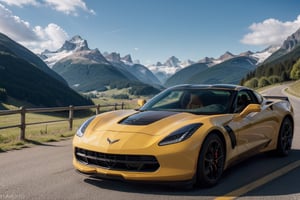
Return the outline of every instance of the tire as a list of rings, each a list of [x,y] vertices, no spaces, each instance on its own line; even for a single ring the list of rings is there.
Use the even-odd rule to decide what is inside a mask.
[[[210,187],[216,185],[221,177],[223,173],[225,160],[225,150],[224,145],[221,139],[218,135],[214,134],[210,134],[205,140],[200,151],[198,160],[197,171],[197,180],[196,178],[197,183],[196,184],[201,187]]]
[[[291,150],[293,135],[293,123],[291,119],[287,117],[283,120],[283,121],[280,128],[278,136],[277,145],[276,154],[280,156],[287,156],[290,150]]]

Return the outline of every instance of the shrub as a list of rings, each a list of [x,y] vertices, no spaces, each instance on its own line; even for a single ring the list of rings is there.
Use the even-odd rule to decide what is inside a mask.
[[[274,75],[269,77],[268,78],[268,79],[270,83],[270,84],[274,84],[277,83],[282,82],[281,77]]]
[[[296,80],[300,79],[300,58],[293,66],[291,71],[290,74],[290,78],[294,80]]]
[[[259,87],[264,87],[270,85],[271,85],[271,84],[267,78],[265,77],[261,77],[258,82],[258,87],[261,88]]]
[[[258,86],[258,79],[257,78],[253,78],[249,80],[244,83],[244,86],[251,88],[257,88]]]

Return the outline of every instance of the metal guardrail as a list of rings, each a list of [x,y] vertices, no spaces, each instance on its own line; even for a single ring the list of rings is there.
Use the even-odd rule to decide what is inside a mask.
[[[1,129],[16,128],[20,128],[20,140],[25,140],[25,136],[26,126],[41,124],[56,123],[64,121],[68,121],[69,125],[69,130],[73,130],[74,111],[81,110],[96,109],[96,114],[100,114],[100,109],[106,107],[111,107],[115,110],[117,110],[119,106],[122,109],[124,109],[124,103],[119,104],[103,105],[98,104],[98,105],[76,106],[61,107],[45,108],[30,108],[20,107],[20,109],[16,110],[0,110],[0,116],[18,114],[20,114],[20,124],[14,125],[4,126],[0,127],[0,131]],[[29,113],[35,113],[54,112],[58,112],[61,111],[68,111],[69,113],[68,118],[66,119],[55,120],[39,122],[26,123],[26,114]]]

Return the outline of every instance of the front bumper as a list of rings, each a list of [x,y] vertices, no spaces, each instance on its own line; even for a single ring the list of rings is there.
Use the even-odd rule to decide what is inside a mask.
[[[126,150],[110,152],[106,154],[113,157],[103,157],[95,163],[83,160],[78,158],[78,154],[76,155],[78,148],[85,150],[79,152],[90,151],[95,152],[101,156],[106,151],[78,142],[74,138],[73,147],[73,165],[78,171],[85,174],[94,175],[104,179],[115,179],[129,181],[155,181],[159,182],[180,181],[192,181],[196,173],[198,156],[199,154],[199,148],[189,144],[180,143],[171,145],[151,147],[143,150],[140,149],[135,151],[133,150],[128,151],[128,154],[124,154]],[[120,160],[119,155],[123,156],[135,156],[142,157],[142,162],[145,161],[149,164],[149,158],[152,158],[150,164],[145,168],[140,168],[137,163],[125,163],[123,167],[115,164]],[[91,156],[87,158],[93,158]]]

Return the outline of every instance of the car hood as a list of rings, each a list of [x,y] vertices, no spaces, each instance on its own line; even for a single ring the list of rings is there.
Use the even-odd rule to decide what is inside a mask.
[[[106,131],[124,133],[124,132],[131,133],[138,133],[150,135],[159,135],[172,132],[172,130],[176,130],[181,127],[190,124],[194,123],[198,123],[204,118],[208,118],[209,116],[190,114],[192,113],[180,112],[158,111],[145,111],[125,110],[117,111],[105,113],[97,116],[92,122],[89,126],[86,132],[89,134]]]
[[[140,154],[147,153],[142,151],[149,148],[149,147],[154,145],[156,147],[158,142],[173,132],[187,125],[198,123],[209,124],[208,121],[212,121],[215,118],[222,118],[224,122],[224,116],[210,115],[198,115],[190,113],[182,112],[154,111],[119,110],[119,111],[108,112],[97,116],[89,125],[86,130],[84,136],[79,140],[83,148],[95,147],[99,151],[103,151],[113,153],[120,153],[120,149],[129,153],[137,153],[138,150]]]

